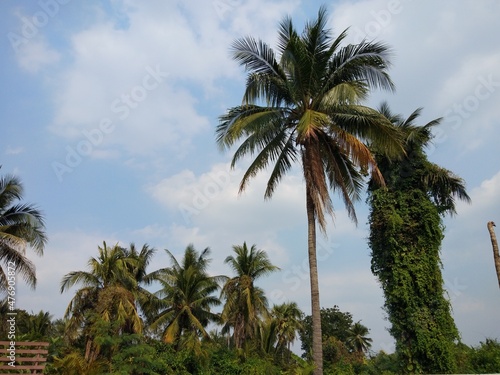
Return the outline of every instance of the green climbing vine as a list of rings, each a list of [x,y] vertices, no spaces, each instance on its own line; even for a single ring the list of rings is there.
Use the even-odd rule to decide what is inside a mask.
[[[404,192],[398,191],[378,190],[371,195],[372,211],[370,218],[371,235],[369,239],[372,252],[372,271],[378,278],[384,291],[385,299],[385,306],[391,326],[390,333],[396,340],[396,351],[401,360],[403,373],[446,373],[454,370],[454,342],[460,337],[450,312],[450,302],[445,298],[439,253],[440,246],[443,236],[443,226],[437,209],[425,194],[417,189]]]
[[[385,307],[391,327],[390,332],[396,342],[396,353],[401,365],[400,372],[404,374],[425,373],[452,373],[456,368],[454,349],[460,335],[451,314],[451,306],[445,291],[441,270],[440,249],[444,234],[442,215],[455,212],[455,197],[469,202],[463,180],[449,171],[428,161],[424,150],[432,138],[431,128],[439,124],[439,120],[432,121],[424,126],[414,126],[413,121],[421,114],[418,109],[406,120],[390,112],[387,106],[383,105],[381,110],[399,129],[404,140],[405,155],[399,160],[390,160],[380,155],[376,161],[387,185],[383,187],[377,187],[371,182],[369,186],[370,224],[369,244],[372,251],[372,271],[377,277],[384,291]]]

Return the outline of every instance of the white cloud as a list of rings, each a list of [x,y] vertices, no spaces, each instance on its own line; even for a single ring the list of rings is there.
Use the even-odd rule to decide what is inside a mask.
[[[20,146],[17,147],[7,146],[7,150],[6,148],[5,153],[7,155],[17,155],[22,153],[23,151],[24,153],[24,148]]]
[[[37,73],[42,69],[48,66],[59,62],[60,58],[60,54],[55,50],[50,48],[47,43],[43,38],[32,38],[34,39],[27,40],[25,44],[21,45],[17,50],[16,56],[19,64],[22,68],[31,73]]]

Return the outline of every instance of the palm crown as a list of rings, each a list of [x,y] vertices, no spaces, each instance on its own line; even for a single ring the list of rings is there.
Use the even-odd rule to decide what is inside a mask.
[[[297,35],[290,18],[286,18],[280,23],[278,42],[278,55],[265,43],[249,37],[237,40],[233,45],[233,57],[249,71],[242,105],[230,109],[221,118],[216,131],[217,143],[224,149],[233,146],[239,139],[245,138],[234,154],[232,165],[248,154],[257,154],[241,181],[240,190],[244,190],[250,178],[274,162],[265,194],[265,198],[270,198],[281,179],[291,168],[294,162],[301,161],[306,184],[314,204],[314,213],[322,229],[325,229],[324,213],[334,213],[328,189],[339,190],[351,217],[355,219],[353,201],[359,197],[364,172],[370,171],[373,177],[382,183],[382,178],[367,143],[376,143],[389,154],[393,155],[401,151],[398,135],[389,121],[377,111],[360,104],[373,86],[393,90],[393,84],[387,73],[389,48],[381,43],[362,43],[341,48],[340,44],[348,34],[346,30],[333,41],[329,31],[325,29],[327,19],[325,9],[321,8],[315,23],[308,23],[302,36]]]
[[[44,221],[42,213],[34,206],[30,204],[14,203],[22,198],[23,194],[23,187],[20,181],[17,177],[8,175],[0,179],[0,261],[6,265],[12,264],[24,279],[31,287],[35,287],[37,279],[34,265],[26,256],[26,249],[28,245],[39,255],[43,255],[43,250],[47,240]],[[7,279],[5,270],[0,267],[0,290],[7,288]]]

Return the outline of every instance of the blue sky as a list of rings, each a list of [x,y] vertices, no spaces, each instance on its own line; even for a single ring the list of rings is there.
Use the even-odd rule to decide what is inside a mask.
[[[212,273],[230,274],[223,262],[234,244],[251,243],[266,251],[282,271],[261,282],[273,304],[293,300],[310,314],[303,180],[296,170],[283,180],[272,201],[263,201],[266,174],[259,175],[241,196],[237,192],[245,161],[234,170],[229,169],[230,153],[223,154],[215,147],[214,132],[218,116],[241,101],[245,79],[244,71],[229,57],[229,46],[236,37],[252,35],[274,45],[277,23],[288,13],[301,31],[304,20],[313,18],[322,2],[245,0],[181,1],[86,1],[56,0],[22,1],[5,0],[0,4],[0,68],[1,172],[19,175],[25,186],[25,201],[36,203],[45,214],[49,239],[43,258],[30,254],[37,267],[38,287],[32,292],[19,282],[17,306],[33,312],[48,311],[60,318],[73,294],[59,294],[60,279],[71,270],[83,270],[102,242],[141,245],[145,243],[159,249],[151,270],[169,265],[164,248],[179,256],[190,242],[198,249],[212,248]],[[500,338],[500,299],[486,223],[491,220],[500,222],[500,173],[498,148],[500,108],[500,46],[498,42],[500,5],[497,1],[451,1],[369,0],[328,2],[330,25],[335,35],[350,27],[348,42],[356,43],[365,38],[385,42],[393,48],[393,64],[390,73],[396,85],[396,93],[374,92],[367,103],[375,107],[386,100],[394,111],[406,115],[423,106],[422,123],[443,116],[429,158],[465,178],[473,203],[469,205],[459,203],[457,216],[445,219],[446,235],[442,248],[443,274],[457,324],[465,343],[475,345],[487,337]],[[384,314],[382,291],[371,273],[366,224],[368,210],[363,200],[356,205],[360,225],[351,224],[339,198],[335,196],[336,216],[328,231],[328,238],[319,238],[321,306],[337,305],[370,328],[375,349],[393,350]]]

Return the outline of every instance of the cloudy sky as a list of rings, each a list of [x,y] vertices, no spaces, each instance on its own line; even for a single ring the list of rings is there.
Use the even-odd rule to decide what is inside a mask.
[[[231,274],[223,261],[233,246],[245,242],[266,250],[281,272],[260,282],[272,302],[297,301],[306,314],[310,312],[303,180],[299,173],[291,173],[281,184],[272,201],[263,201],[266,174],[259,175],[242,195],[236,194],[245,163],[229,169],[230,153],[221,153],[215,145],[214,132],[219,114],[241,102],[246,74],[229,56],[229,46],[236,37],[251,35],[275,46],[277,24],[287,14],[301,31],[305,20],[314,18],[322,2],[245,0],[179,1],[137,1],[3,0],[0,5],[0,74],[1,172],[19,175],[25,186],[25,201],[36,203],[45,214],[49,239],[43,258],[30,254],[37,266],[38,286],[34,293],[19,282],[16,306],[35,312],[45,310],[60,318],[73,293],[59,294],[60,279],[71,270],[83,270],[101,243],[150,245],[159,250],[150,270],[170,265],[163,251],[166,247],[179,257],[190,242],[198,249],[212,248],[212,273]],[[386,100],[394,111],[406,115],[423,106],[422,123],[443,116],[432,147],[428,151],[430,159],[464,177],[473,203],[469,205],[459,203],[457,216],[445,219],[446,237],[442,246],[443,275],[463,342],[474,346],[487,337],[500,338],[500,296],[486,223],[491,220],[500,221],[500,173],[498,144],[500,133],[500,54],[499,31],[500,3],[494,0],[452,1],[369,0],[328,2],[329,24],[335,35],[350,27],[348,42],[357,43],[364,38],[385,42],[393,48],[391,75],[397,87],[396,93],[374,92],[367,104],[375,106]],[[363,200],[357,204],[358,227],[349,221],[339,198],[335,196],[336,215],[328,230],[328,238],[319,238],[321,306],[337,306],[370,328],[375,349],[393,350],[393,342],[387,330],[381,290],[370,270],[370,251],[366,243],[368,210]]]

